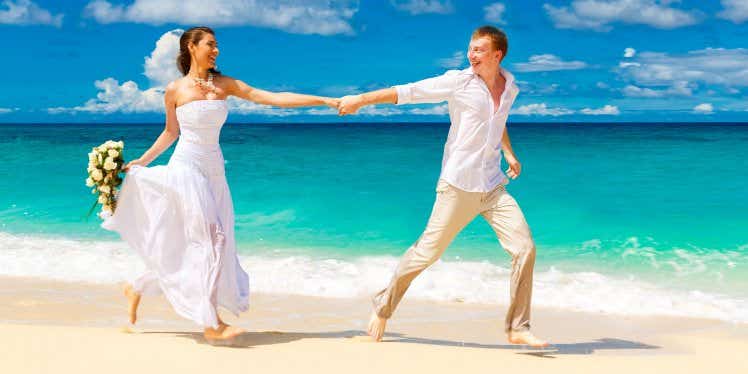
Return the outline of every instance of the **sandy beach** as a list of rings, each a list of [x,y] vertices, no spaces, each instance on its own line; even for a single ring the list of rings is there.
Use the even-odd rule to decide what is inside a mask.
[[[472,304],[424,302],[406,299],[391,322],[383,343],[372,343],[363,335],[369,311],[369,300],[317,298],[289,295],[253,295],[251,310],[239,318],[227,316],[227,321],[248,329],[232,348],[210,346],[203,341],[200,329],[176,315],[161,296],[148,296],[143,299],[136,328],[129,327],[126,322],[124,298],[116,285],[54,282],[34,279],[4,277],[0,294],[0,331],[4,337],[0,342],[4,373],[95,373],[205,372],[209,370],[267,372],[373,373],[392,372],[508,372],[513,371],[534,372],[700,372],[722,368],[732,373],[748,370],[748,363],[739,356],[748,348],[748,326],[708,320],[662,317],[626,317],[535,308],[533,331],[554,343],[549,349],[539,350],[509,345],[500,329],[504,311],[502,307]]]

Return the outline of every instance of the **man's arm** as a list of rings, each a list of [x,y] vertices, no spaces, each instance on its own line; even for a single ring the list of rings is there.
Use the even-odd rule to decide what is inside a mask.
[[[501,144],[504,157],[509,167],[506,171],[507,175],[512,179],[516,179],[520,175],[521,171],[521,165],[513,151],[507,128],[505,125],[503,133]]]
[[[385,103],[392,104],[396,104],[398,100],[397,90],[393,87],[390,88],[382,89],[365,93],[363,94],[346,96],[341,99],[338,109],[339,109],[339,115],[353,114],[357,112],[361,107],[369,105]]]
[[[449,99],[459,83],[460,72],[455,70],[451,70],[442,75],[412,83],[379,90],[357,95],[346,96],[342,98],[340,106],[338,107],[340,115],[353,114],[363,106],[383,103],[398,104],[439,103]]]

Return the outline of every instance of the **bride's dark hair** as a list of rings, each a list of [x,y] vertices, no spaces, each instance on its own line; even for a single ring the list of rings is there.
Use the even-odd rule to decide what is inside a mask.
[[[203,26],[191,28],[185,31],[180,38],[179,44],[180,48],[176,61],[178,68],[183,75],[187,75],[189,73],[191,64],[191,55],[188,46],[190,42],[197,45],[206,33],[215,36],[214,32],[211,28]],[[208,70],[215,75],[219,75],[221,73],[214,68]]]

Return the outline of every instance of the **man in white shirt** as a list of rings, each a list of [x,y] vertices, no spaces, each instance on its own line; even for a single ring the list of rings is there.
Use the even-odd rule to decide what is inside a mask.
[[[502,246],[512,257],[510,303],[505,322],[505,330],[511,343],[541,347],[549,345],[530,333],[530,313],[535,247],[529,227],[517,203],[505,189],[508,179],[501,169],[501,149],[509,166],[507,173],[513,180],[521,173],[521,165],[514,154],[506,129],[506,122],[510,108],[518,92],[512,75],[499,66],[507,50],[507,37],[501,30],[491,26],[483,26],[473,32],[469,46],[468,57],[471,67],[461,71],[451,70],[443,75],[413,83],[342,98],[339,108],[340,115],[353,114],[363,106],[381,103],[403,104],[448,102],[451,125],[445,146],[441,174],[436,189],[437,194],[431,216],[422,235],[403,256],[389,285],[374,297],[374,308],[367,332],[377,341],[381,340],[387,322],[414,278],[437,260],[459,232],[479,214],[492,226]]]

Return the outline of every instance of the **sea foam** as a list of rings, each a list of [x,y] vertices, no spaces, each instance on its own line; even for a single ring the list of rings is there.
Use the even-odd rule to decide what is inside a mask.
[[[697,290],[670,289],[632,277],[615,277],[593,272],[567,272],[551,267],[534,273],[533,305],[585,312],[644,316],[653,315],[699,317],[742,323],[748,323],[748,299]],[[269,252],[262,255],[240,255],[242,266],[249,272],[252,292],[304,295],[335,298],[368,297],[387,285],[398,260],[395,256],[379,256],[339,259],[301,255],[297,249],[293,255]],[[142,263],[122,242],[104,241],[90,241],[17,235],[0,232],[0,275],[39,278],[76,282],[115,283],[131,279],[144,270]],[[502,307],[509,303],[509,268],[484,261],[438,261],[414,281],[408,293],[408,298],[427,300],[490,304]]]

